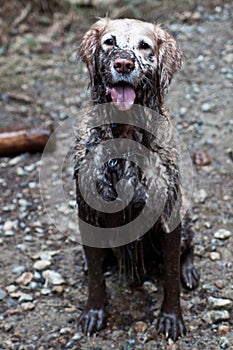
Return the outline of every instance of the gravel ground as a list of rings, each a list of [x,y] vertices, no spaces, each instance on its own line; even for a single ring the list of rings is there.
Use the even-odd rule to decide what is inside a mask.
[[[232,276],[233,232],[232,201],[233,178],[232,109],[233,49],[231,19],[232,4],[227,4],[210,9],[199,6],[195,14],[184,12],[167,16],[163,21],[165,25],[176,37],[186,57],[183,69],[173,81],[168,97],[168,106],[180,133],[183,137],[194,163],[194,187],[192,215],[196,232],[195,239],[195,261],[201,275],[200,284],[197,290],[190,292],[183,290],[181,299],[185,320],[189,329],[187,336],[173,343],[155,334],[154,327],[162,295],[162,281],[147,281],[142,288],[131,289],[118,283],[117,276],[109,274],[106,279],[111,296],[109,308],[111,316],[106,329],[93,338],[84,337],[77,329],[77,318],[84,307],[87,293],[87,280],[83,267],[82,249],[75,240],[72,229],[61,233],[49,220],[41,200],[39,176],[41,154],[23,154],[13,158],[0,159],[0,309],[0,350],[16,349],[23,350],[39,349],[126,350],[142,349],[191,350],[207,350],[233,349],[233,280]],[[58,29],[48,36],[48,32],[30,33],[15,37],[7,56],[0,56],[0,128],[23,125],[58,125],[69,116],[78,118],[88,98],[86,69],[75,60],[76,33],[71,30],[60,33]],[[62,29],[67,18],[61,16],[58,22]],[[62,47],[54,44],[54,32],[57,43],[62,39]],[[73,193],[70,189],[71,205]],[[66,175],[70,177],[69,168]],[[64,211],[62,205],[59,210]]]

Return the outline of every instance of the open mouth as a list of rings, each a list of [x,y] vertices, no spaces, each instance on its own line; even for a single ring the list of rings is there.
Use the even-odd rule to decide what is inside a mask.
[[[113,102],[118,109],[122,111],[129,110],[132,106],[134,103],[136,96],[134,88],[131,84],[124,82],[119,82],[111,87],[110,90],[111,98]]]

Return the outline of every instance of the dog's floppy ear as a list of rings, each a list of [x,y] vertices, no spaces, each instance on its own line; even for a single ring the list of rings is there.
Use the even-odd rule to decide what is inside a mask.
[[[84,62],[87,66],[89,71],[91,72],[94,64],[95,54],[95,53],[99,46],[99,42],[101,35],[105,28],[107,23],[107,18],[102,18],[104,19],[101,19],[91,26],[91,28],[83,35],[80,46],[79,47],[79,55],[80,57]]]
[[[177,44],[175,40],[168,32],[164,30],[158,25],[155,28],[155,33],[158,46],[158,68],[157,73],[158,71],[159,86],[162,97],[166,93],[169,85],[174,74],[177,70],[181,68],[183,55]]]

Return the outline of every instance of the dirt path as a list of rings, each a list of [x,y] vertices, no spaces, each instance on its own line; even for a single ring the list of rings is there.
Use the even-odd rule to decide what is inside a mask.
[[[72,229],[61,233],[48,220],[40,195],[39,172],[41,154],[23,154],[16,158],[0,158],[0,350],[62,349],[103,350],[165,349],[170,350],[233,349],[233,280],[232,276],[233,232],[232,199],[233,179],[232,104],[233,55],[231,6],[227,4],[210,10],[198,7],[199,21],[192,18],[185,22],[172,15],[163,23],[177,38],[186,56],[184,67],[172,83],[168,98],[168,105],[178,129],[182,135],[192,157],[200,151],[208,154],[209,164],[194,170],[194,190],[192,215],[196,232],[195,241],[196,263],[201,274],[200,287],[192,293],[182,291],[182,303],[185,319],[189,329],[188,335],[174,344],[165,341],[154,333],[154,326],[159,309],[162,289],[161,281],[154,281],[146,288],[132,289],[118,285],[115,274],[107,277],[107,285],[111,292],[110,309],[111,317],[108,322],[108,327],[95,338],[87,338],[78,332],[76,320],[84,305],[87,291],[87,281],[83,271],[82,251],[72,235]],[[26,34],[15,38],[7,56],[0,56],[0,128],[19,125],[52,124],[56,126],[68,117],[78,117],[88,98],[87,85],[88,81],[85,68],[75,60],[76,32],[72,29],[56,35],[56,40],[43,33]],[[61,17],[59,21],[61,29],[65,19]],[[60,204],[59,211],[64,214],[64,208]],[[70,189],[71,205],[74,194]],[[67,168],[67,176],[72,176]]]

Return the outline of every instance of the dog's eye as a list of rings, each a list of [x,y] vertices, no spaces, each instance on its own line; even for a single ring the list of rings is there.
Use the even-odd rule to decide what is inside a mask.
[[[110,39],[106,39],[104,42],[105,45],[109,46],[113,46],[114,45],[114,41],[113,38],[108,38]]]
[[[151,48],[149,44],[143,41],[142,40],[139,44],[139,49],[141,49],[146,50]]]

